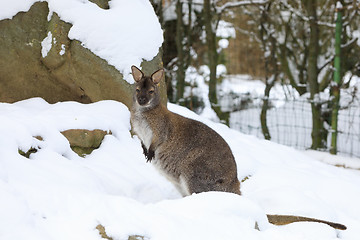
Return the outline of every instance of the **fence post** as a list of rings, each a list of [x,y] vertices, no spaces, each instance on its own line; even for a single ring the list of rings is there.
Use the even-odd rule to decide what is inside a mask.
[[[336,21],[335,36],[335,48],[334,69],[335,67],[334,74],[334,80],[332,86],[333,101],[332,108],[331,126],[332,130],[330,154],[337,154],[337,136],[338,132],[337,125],[339,105],[340,93],[341,71],[341,46],[342,24],[342,4],[337,0],[336,9],[337,17]]]

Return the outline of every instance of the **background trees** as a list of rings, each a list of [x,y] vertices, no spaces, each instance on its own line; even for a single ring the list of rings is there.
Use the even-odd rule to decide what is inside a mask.
[[[335,55],[335,35],[336,1],[324,0],[311,1],[309,0],[295,1],[275,0],[267,3],[263,6],[244,9],[243,12],[253,17],[254,25],[258,24],[261,26],[258,31],[259,41],[263,46],[266,60],[271,57],[273,76],[277,76],[277,65],[284,76],[283,81],[293,86],[300,95],[308,94],[311,103],[313,128],[312,133],[312,149],[325,148],[329,127],[325,127],[331,123],[331,96],[334,88],[345,88],[349,86],[341,81],[336,87],[332,81],[334,72],[333,63]],[[348,71],[355,73],[358,71],[359,55],[359,46],[357,42],[356,32],[359,21],[358,5],[357,1],[342,1],[340,9],[343,13],[342,42],[342,55],[344,60],[342,64],[341,76]],[[271,87],[271,82],[267,85]]]
[[[266,83],[261,119],[264,136],[267,140],[271,138],[266,122],[266,113],[269,103],[267,98],[276,80],[291,85],[300,96],[306,95],[311,103],[313,128],[311,149],[319,149],[325,147],[331,122],[332,96],[335,88],[347,88],[349,83],[340,81],[339,84],[333,84],[333,67],[334,57],[336,6],[337,2],[341,9],[343,16],[341,53],[342,51],[341,76],[346,72],[359,73],[360,52],[357,35],[359,35],[358,26],[360,22],[359,11],[360,1],[304,0],[291,1],[285,0],[275,0],[271,1],[261,0],[256,1],[184,0],[160,1],[152,0],[165,31],[164,54],[164,65],[169,71],[168,86],[169,100],[186,105],[184,90],[187,84],[186,79],[186,70],[191,66],[197,69],[203,65],[207,65],[209,70],[207,80],[209,91],[208,98],[214,111],[217,113],[218,117],[226,122],[229,114],[222,112],[218,102],[218,92],[217,85],[219,78],[217,71],[217,66],[224,61],[222,48],[219,44],[220,34],[217,33],[220,21],[225,20],[230,21],[237,16],[248,16],[246,28],[232,24],[238,35],[244,34],[257,43],[263,54],[263,58],[256,67],[264,69],[264,79]],[[171,83],[170,79],[174,79],[175,83]]]

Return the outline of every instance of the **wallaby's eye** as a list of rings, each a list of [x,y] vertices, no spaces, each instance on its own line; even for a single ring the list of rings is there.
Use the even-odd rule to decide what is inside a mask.
[[[140,91],[140,89],[136,89],[136,92],[139,93]]]
[[[154,93],[154,90],[150,90],[149,93],[152,94]]]

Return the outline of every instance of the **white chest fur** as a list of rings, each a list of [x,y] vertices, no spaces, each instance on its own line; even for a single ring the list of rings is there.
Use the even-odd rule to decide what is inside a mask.
[[[132,123],[133,127],[133,129],[136,134],[140,139],[147,149],[149,149],[150,146],[152,141],[153,134],[151,129],[147,121],[141,115],[141,113],[135,113],[134,116]]]

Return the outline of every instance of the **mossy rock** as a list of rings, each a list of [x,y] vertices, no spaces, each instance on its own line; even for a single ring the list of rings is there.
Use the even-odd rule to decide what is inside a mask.
[[[100,234],[102,238],[110,240],[113,240],[113,238],[108,236],[103,225],[99,224],[96,227],[96,228],[99,232],[99,234]],[[128,240],[143,240],[148,239],[143,236],[139,235],[132,235],[128,237]]]
[[[33,148],[31,148],[26,152],[25,152],[20,149],[18,149],[18,153],[23,156],[27,158],[30,158],[30,155],[37,152],[37,149]]]
[[[71,129],[60,132],[68,139],[68,140],[71,146],[81,147],[88,148],[98,148],[103,140],[105,135],[110,134],[111,134],[111,132],[98,129],[93,130],[81,129]]]
[[[25,152],[21,149],[18,149],[18,153],[23,156],[27,158],[30,158],[30,155],[37,152],[39,148],[39,146],[35,147],[35,148],[33,147],[31,148]],[[37,136],[33,137],[40,141],[43,141],[43,138],[40,136]]]
[[[100,146],[106,134],[111,134],[111,131],[106,131],[98,129],[93,130],[79,129],[70,129],[62,132],[61,133],[66,137],[70,144],[70,146],[74,152],[76,152],[79,156],[84,157],[85,155],[89,155],[94,149],[98,149]]]
[[[94,3],[98,5],[100,7],[104,9],[109,9],[109,0],[89,0],[89,1]]]

